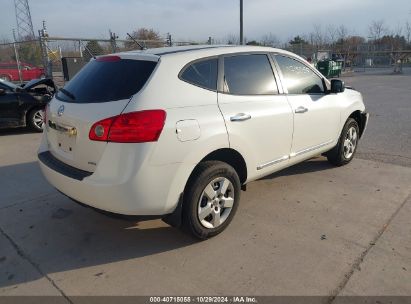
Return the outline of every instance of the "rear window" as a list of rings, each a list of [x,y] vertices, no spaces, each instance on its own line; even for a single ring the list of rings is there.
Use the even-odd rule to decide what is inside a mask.
[[[181,79],[189,83],[208,89],[213,90],[217,90],[217,73],[218,61],[215,57],[214,59],[208,59],[194,62],[184,69],[180,76]]]
[[[117,60],[107,60],[100,61],[97,59],[90,62],[85,66],[81,70],[71,81],[66,84],[62,90],[56,94],[57,99],[68,102],[77,103],[97,103],[128,99],[133,95],[140,91],[152,73],[157,63],[152,61],[146,61],[125,59]]]

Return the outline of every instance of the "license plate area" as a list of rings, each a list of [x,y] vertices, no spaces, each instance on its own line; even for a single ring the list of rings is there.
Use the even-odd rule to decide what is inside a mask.
[[[63,154],[73,155],[76,142],[77,131],[76,128],[69,126],[58,124],[54,122],[50,121],[49,122],[48,126],[52,129],[54,129],[56,142],[56,148],[60,151],[65,153]]]
[[[71,135],[71,136],[59,131],[56,132],[57,144],[57,148],[63,152],[69,154],[75,153],[74,152],[74,150],[76,142],[76,136]]]

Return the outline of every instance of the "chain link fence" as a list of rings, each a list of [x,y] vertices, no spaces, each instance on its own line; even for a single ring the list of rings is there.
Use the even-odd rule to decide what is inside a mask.
[[[35,78],[48,77],[52,78],[58,87],[64,86],[64,83],[69,80],[70,73],[72,74],[76,72],[92,58],[97,56],[114,53],[136,50],[143,48],[154,48],[170,46],[177,46],[195,44],[195,42],[175,41],[171,42],[171,35],[157,40],[136,40],[132,38],[124,40],[118,39],[113,35],[110,39],[67,38],[61,37],[50,37],[46,35],[41,35],[37,40],[0,44],[0,78],[9,81],[23,83]]]
[[[200,44],[196,42],[172,41],[170,36],[156,40],[141,40],[137,41],[132,38],[124,40],[119,39],[112,35],[111,39],[92,39],[53,37],[41,35],[37,40],[0,44],[0,78],[9,81],[23,83],[35,78],[52,77],[58,87],[62,86],[70,79],[70,75],[76,72],[93,57],[107,54],[140,49],[141,46],[145,48],[153,48],[169,46],[189,45]],[[392,67],[398,62],[407,65],[411,64],[411,51],[396,51],[367,44],[358,45],[355,49],[342,51],[331,47],[327,50],[321,50],[311,44],[291,44],[284,48],[294,53],[300,55],[313,62],[322,59],[317,57],[328,53],[331,59],[339,58],[344,60],[344,68],[363,67]],[[202,42],[201,44],[212,43],[211,37],[207,42]]]
[[[141,47],[148,48],[155,48],[169,46],[171,45],[171,41],[167,39],[151,40],[138,40],[132,39],[122,40],[114,38],[110,39],[94,39],[51,37],[45,36],[35,40],[0,44],[0,77],[4,80],[19,83],[23,83],[35,78],[50,77],[54,80],[57,86],[61,87],[68,80],[65,76],[67,71],[67,66],[71,66],[75,63],[77,70],[87,63],[91,58],[102,55],[141,49]],[[175,42],[174,45],[180,45],[191,44],[185,42]]]
[[[46,49],[45,56],[44,65],[46,65],[47,75],[50,75],[58,86],[63,86],[65,82],[69,80],[70,74],[75,73],[92,58],[97,56],[140,49],[140,45],[146,48],[154,48],[167,46],[167,40],[146,40],[138,41],[134,40],[104,39],[76,39],[56,37],[49,37],[41,40],[44,49]],[[74,71],[69,69],[74,66]]]
[[[314,62],[323,59],[331,59],[336,60],[341,59],[344,63],[344,69],[361,68],[390,68],[395,67],[399,63],[406,66],[411,65],[411,50],[393,49],[386,45],[376,45],[368,43],[361,44],[354,47],[337,48],[333,46],[323,46],[320,48],[310,44],[300,43],[302,44],[292,44],[286,47],[287,50],[303,57],[309,61],[313,61]]]
[[[43,66],[43,61],[41,48],[38,40],[33,40],[31,41],[18,42],[14,43],[0,44],[0,78],[7,81],[23,83],[35,78],[41,78],[46,76],[46,72]]]

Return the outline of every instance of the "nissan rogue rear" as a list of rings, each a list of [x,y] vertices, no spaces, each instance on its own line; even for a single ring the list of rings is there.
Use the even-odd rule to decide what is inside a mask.
[[[92,60],[62,89],[57,93],[46,109],[46,125],[39,152],[40,166],[47,180],[61,192],[78,202],[107,212],[124,215],[157,217],[174,226],[180,226],[197,237],[203,239],[216,235],[228,226],[238,208],[241,190],[250,182],[319,154],[325,154],[330,162],[338,166],[349,163],[353,157],[368,120],[361,94],[344,86],[341,80],[328,81],[304,59],[286,51],[263,47],[213,46],[190,46],[128,52],[98,57]]]

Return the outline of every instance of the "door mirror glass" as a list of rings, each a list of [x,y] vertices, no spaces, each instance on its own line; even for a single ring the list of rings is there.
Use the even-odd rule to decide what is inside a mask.
[[[345,84],[342,80],[336,79],[332,79],[331,82],[331,93],[340,93],[345,91]]]

